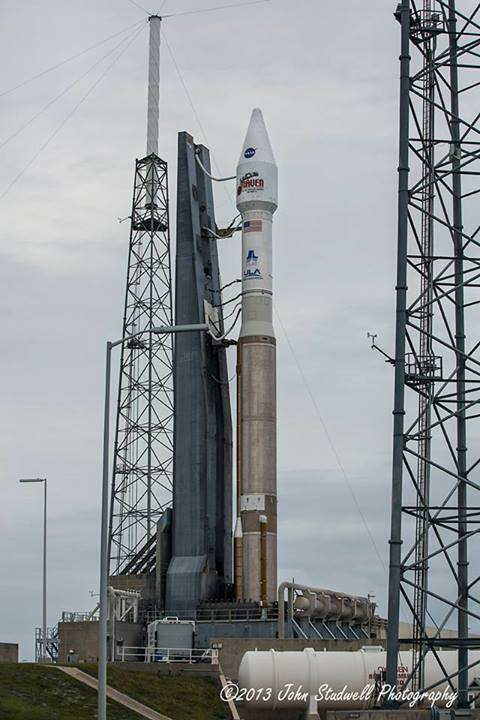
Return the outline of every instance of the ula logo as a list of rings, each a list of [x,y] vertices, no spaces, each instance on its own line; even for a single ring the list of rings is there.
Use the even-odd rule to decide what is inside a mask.
[[[263,278],[262,274],[258,268],[254,269],[256,270],[248,269],[243,273],[244,277],[246,280],[257,279],[262,280]]]
[[[246,260],[247,264],[256,264],[258,260],[258,256],[256,256],[254,250],[252,249],[253,250],[249,250],[247,256]]]
[[[244,157],[248,159],[253,158],[256,153],[256,149],[251,147],[250,147],[246,149],[244,153]]]

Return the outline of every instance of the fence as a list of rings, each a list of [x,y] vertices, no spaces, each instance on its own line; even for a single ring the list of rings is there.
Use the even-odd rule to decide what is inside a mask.
[[[142,647],[126,646],[117,650],[117,655],[116,659],[122,662],[152,662],[175,663],[185,663],[189,664],[204,663],[214,665],[218,664],[218,649],[180,648],[168,648]]]

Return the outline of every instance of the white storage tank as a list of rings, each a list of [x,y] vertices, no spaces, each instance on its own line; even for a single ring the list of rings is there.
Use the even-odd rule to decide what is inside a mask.
[[[380,647],[366,647],[359,651],[315,651],[309,648],[301,652],[279,651],[249,651],[243,656],[239,670],[239,697],[249,707],[267,710],[307,708],[310,694],[318,697],[318,708],[331,709],[359,709],[372,707],[376,679],[386,670],[386,652]],[[426,656],[425,687],[432,685],[443,676],[434,655],[430,653]],[[411,672],[411,650],[399,654],[399,688]],[[457,665],[458,653],[452,650],[437,652],[448,674],[454,673]],[[440,694],[446,693],[450,696],[452,691],[448,683],[443,683],[431,691]],[[480,662],[480,651],[471,651],[469,663]],[[479,666],[469,669],[471,682],[479,673]],[[435,705],[442,706],[448,703],[450,697],[436,700]],[[422,705],[431,705],[427,698]]]

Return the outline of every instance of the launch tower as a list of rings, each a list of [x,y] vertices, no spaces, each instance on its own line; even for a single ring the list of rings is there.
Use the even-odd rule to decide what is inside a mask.
[[[109,541],[110,573],[114,575],[134,575],[149,574],[155,567],[156,550],[155,543],[157,522],[171,502],[173,465],[173,359],[172,336],[146,333],[139,339],[122,346],[117,411],[110,516]],[[172,294],[168,198],[167,163],[158,156],[160,16],[151,16],[150,21],[150,46],[148,96],[147,144],[145,157],[136,161],[123,324],[123,337],[157,326],[172,325]]]
[[[480,4],[448,0],[424,0],[423,8],[411,0],[402,0],[395,14],[401,25],[400,85],[400,127],[396,309],[395,382],[387,675],[387,684],[397,685],[400,620],[414,621],[413,667],[405,685],[419,690],[425,687],[424,667],[427,654],[438,663],[444,680],[447,674],[436,651],[447,644],[441,631],[456,622],[458,636],[447,643],[458,651],[458,663],[452,682],[459,685],[459,707],[467,706],[469,649],[477,644],[469,632],[477,633],[480,576],[478,567],[480,494],[480,457],[478,431],[480,392],[479,325],[478,321],[480,262],[478,205],[480,162],[480,136],[478,128],[479,85]]]

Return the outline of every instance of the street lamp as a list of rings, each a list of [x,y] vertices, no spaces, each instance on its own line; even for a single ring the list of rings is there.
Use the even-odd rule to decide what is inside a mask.
[[[43,539],[43,599],[42,622],[42,652],[41,659],[46,662],[47,658],[47,574],[46,570],[47,560],[47,478],[23,478],[18,481],[21,483],[44,483],[44,508]]]
[[[208,323],[200,324],[164,326],[155,327],[126,336],[115,341],[107,341],[106,346],[104,420],[102,490],[101,523],[100,568],[99,624],[98,629],[98,720],[107,720],[107,696],[106,692],[107,684],[107,618],[108,596],[108,506],[109,484],[109,444],[110,410],[111,362],[111,355],[114,348],[145,334],[173,334],[187,332],[204,332],[209,330]]]

